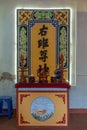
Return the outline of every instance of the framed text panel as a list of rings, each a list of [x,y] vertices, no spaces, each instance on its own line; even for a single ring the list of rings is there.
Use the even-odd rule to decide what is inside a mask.
[[[49,9],[43,10],[37,9],[39,10],[30,9],[17,9],[17,79],[18,83],[20,81],[21,73],[21,66],[22,68],[21,60],[23,59],[24,72],[24,76],[34,75],[36,80],[38,80],[37,73],[38,68],[41,66],[41,68],[44,68],[45,64],[48,69],[50,73],[49,74],[48,81],[53,74],[54,76],[54,72],[57,66],[58,68],[59,66],[61,54],[64,58],[64,65],[63,63],[64,71],[64,76],[65,80],[69,81],[70,77],[70,71],[69,73],[70,67],[70,13],[70,9],[66,8],[68,9]]]

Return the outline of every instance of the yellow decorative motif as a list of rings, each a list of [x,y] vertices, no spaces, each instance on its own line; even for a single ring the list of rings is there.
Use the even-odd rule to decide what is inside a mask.
[[[31,19],[31,13],[33,12],[28,11],[30,12],[26,11],[21,11],[21,13],[20,11],[18,15],[19,19],[19,25],[24,24],[28,25],[28,20]]]
[[[68,16],[68,12],[62,11],[60,12],[55,12],[56,19],[60,20],[59,21],[59,24],[68,24],[67,21],[68,23],[68,18],[67,20]]]

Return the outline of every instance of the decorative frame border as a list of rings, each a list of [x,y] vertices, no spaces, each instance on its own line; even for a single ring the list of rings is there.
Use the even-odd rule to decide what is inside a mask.
[[[20,48],[20,44],[22,40],[21,40],[20,41],[20,36],[21,36],[20,32],[22,27],[26,29],[25,30],[26,32],[24,37],[21,38],[22,39],[25,37],[26,37],[25,40],[26,48],[29,48],[28,42],[29,44],[29,39],[27,39],[29,30],[28,22],[32,20],[34,22],[36,21],[41,22],[45,21],[49,22],[50,21],[57,20],[59,24],[58,28],[59,32],[59,38],[58,42],[59,48],[59,53],[58,55],[62,54],[63,52],[66,58],[65,65],[64,63],[64,68],[67,69],[68,76],[66,80],[70,81],[69,80],[70,74],[69,70],[70,64],[70,9],[58,9],[52,10],[54,9],[48,10],[50,9],[44,10],[39,10],[35,9],[37,10],[30,9],[32,10],[28,9],[18,9],[17,12],[17,78],[19,82],[20,73],[21,69],[20,58],[20,53],[21,53]],[[29,63],[28,61],[29,57],[27,49],[22,51],[23,52],[24,56],[25,62],[25,73],[26,71],[28,75],[30,74],[29,67]],[[65,32],[63,36],[61,32],[63,32],[65,31]],[[65,43],[67,43],[67,46],[65,47],[64,46]],[[61,40],[60,36],[62,37],[63,41]],[[61,49],[65,48],[65,51]],[[57,62],[59,62],[59,60],[60,59],[55,59],[58,60]],[[62,47],[63,44],[63,48]],[[25,55],[24,53],[26,53]],[[64,36],[65,35],[67,36]]]

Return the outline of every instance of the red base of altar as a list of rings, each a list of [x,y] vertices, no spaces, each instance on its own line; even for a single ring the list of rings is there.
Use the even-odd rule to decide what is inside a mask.
[[[68,88],[69,89],[70,88],[70,84],[68,83],[17,83],[16,85],[15,83],[15,88]]]

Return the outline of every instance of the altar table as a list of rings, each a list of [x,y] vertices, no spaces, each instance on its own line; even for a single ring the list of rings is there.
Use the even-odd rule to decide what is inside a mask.
[[[17,97],[17,125],[20,126],[28,126],[26,127],[33,126],[55,126],[60,127],[64,126],[64,127],[68,126],[69,122],[68,123],[69,119],[68,120],[69,116],[69,91],[70,85],[67,83],[32,83],[19,83],[15,84],[15,85]]]

